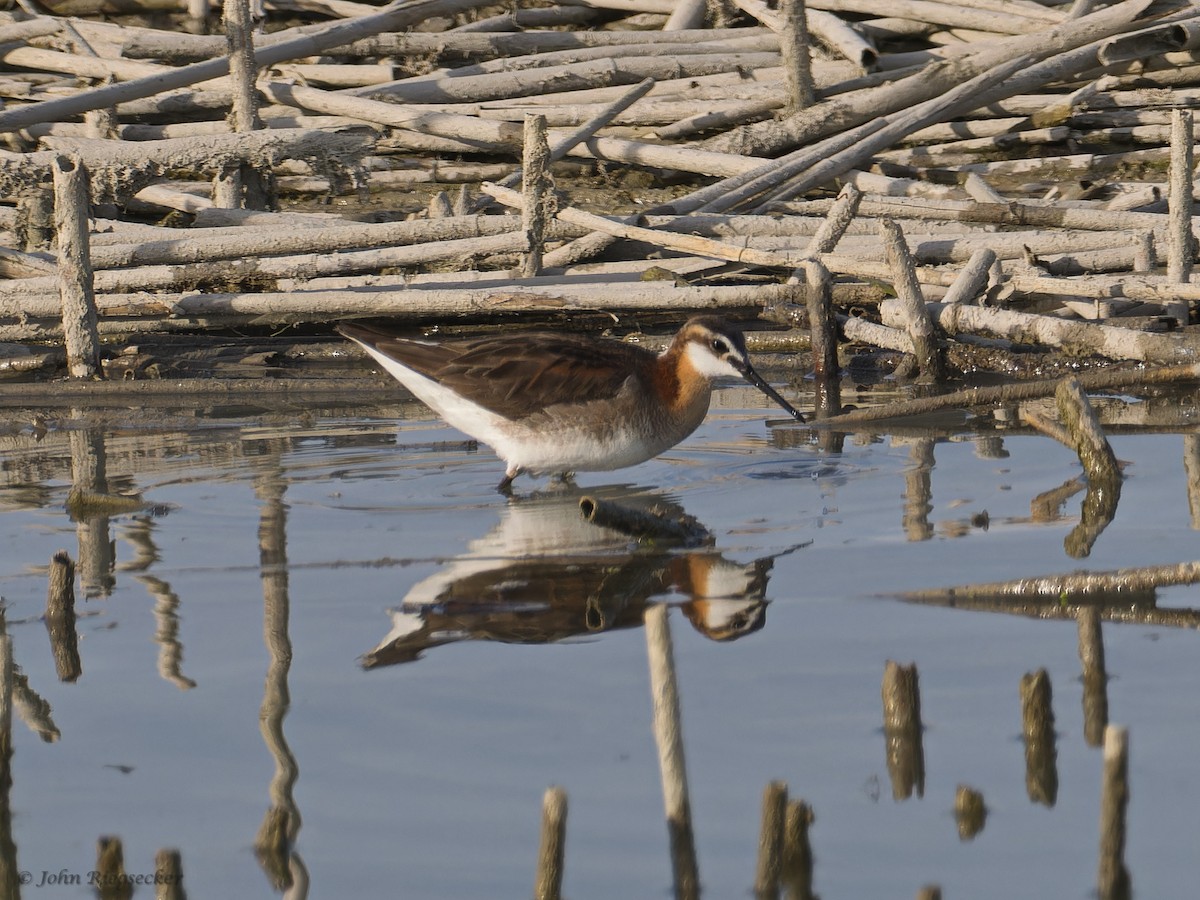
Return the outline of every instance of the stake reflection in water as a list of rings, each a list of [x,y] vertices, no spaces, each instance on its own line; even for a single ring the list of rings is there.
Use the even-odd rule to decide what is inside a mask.
[[[641,547],[617,529],[589,522],[580,512],[581,493],[566,488],[509,503],[492,532],[470,544],[469,550],[412,587],[399,608],[392,611],[392,630],[361,661],[366,669],[416,660],[428,648],[467,639],[520,643],[546,643],[598,632],[639,626],[648,604],[655,598],[674,595],[691,625],[713,640],[732,640],[758,630],[766,623],[765,591],[774,556],[744,564],[727,559],[711,547],[672,550],[663,540]],[[618,489],[588,492],[600,496],[620,496],[622,503],[661,507],[672,505],[661,497],[649,494],[633,497]]]

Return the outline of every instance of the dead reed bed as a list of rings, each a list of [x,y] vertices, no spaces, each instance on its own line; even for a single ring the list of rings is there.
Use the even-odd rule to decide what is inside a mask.
[[[703,309],[771,320],[796,330],[776,346],[807,351],[810,326],[820,333],[821,370],[838,369],[829,338],[910,355],[932,381],[975,367],[1025,372],[1029,351],[1051,351],[1071,358],[1180,366],[1196,363],[1200,336],[1191,319],[1200,288],[1190,277],[1196,253],[1192,108],[1200,101],[1200,10],[1179,0],[1126,0],[1106,6],[1031,0],[786,1],[774,6],[755,0],[578,0],[526,9],[467,0],[419,0],[382,6],[346,0],[268,4],[65,0],[43,13],[31,6],[0,15],[0,134],[0,370],[136,378],[146,374],[114,363],[153,334],[322,334],[335,319],[372,316],[423,326],[540,320],[571,328],[607,322],[621,330]]]

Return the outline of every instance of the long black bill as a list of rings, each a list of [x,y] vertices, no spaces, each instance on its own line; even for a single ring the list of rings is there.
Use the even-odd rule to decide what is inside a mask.
[[[746,380],[757,387],[765,394],[772,399],[796,420],[802,423],[806,421],[803,415],[793,407],[758,374],[748,363],[744,368],[740,369],[741,373]]]

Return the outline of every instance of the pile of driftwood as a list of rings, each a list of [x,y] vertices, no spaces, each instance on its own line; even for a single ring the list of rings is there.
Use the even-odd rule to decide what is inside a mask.
[[[419,0],[376,7],[348,0],[273,0],[262,11],[232,0],[215,16],[202,0],[166,5],[63,0],[49,16],[30,9],[0,16],[0,128],[10,149],[0,153],[0,337],[8,370],[38,368],[54,356],[13,345],[65,340],[72,374],[100,372],[99,339],[206,329],[275,330],[363,315],[437,324],[535,314],[562,320],[577,312],[751,311],[807,329],[811,312],[842,338],[915,354],[929,375],[945,372],[947,338],[1003,358],[1030,345],[1082,356],[1159,363],[1195,362],[1200,339],[1188,326],[1200,287],[1193,283],[1193,107],[1200,96],[1200,9],[1178,0],[1125,0],[1105,7],[1026,0],[796,0],[575,0],[534,9],[488,10],[480,0]]]

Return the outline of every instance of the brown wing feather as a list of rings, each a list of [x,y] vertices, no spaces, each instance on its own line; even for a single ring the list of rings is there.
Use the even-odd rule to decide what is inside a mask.
[[[614,396],[631,374],[648,379],[655,355],[646,349],[613,341],[598,341],[587,337],[548,333],[515,334],[431,343],[400,338],[383,331],[360,325],[340,325],[339,330],[348,337],[364,341],[420,373],[434,379],[467,398],[509,419],[519,419],[555,405],[605,399]]]

